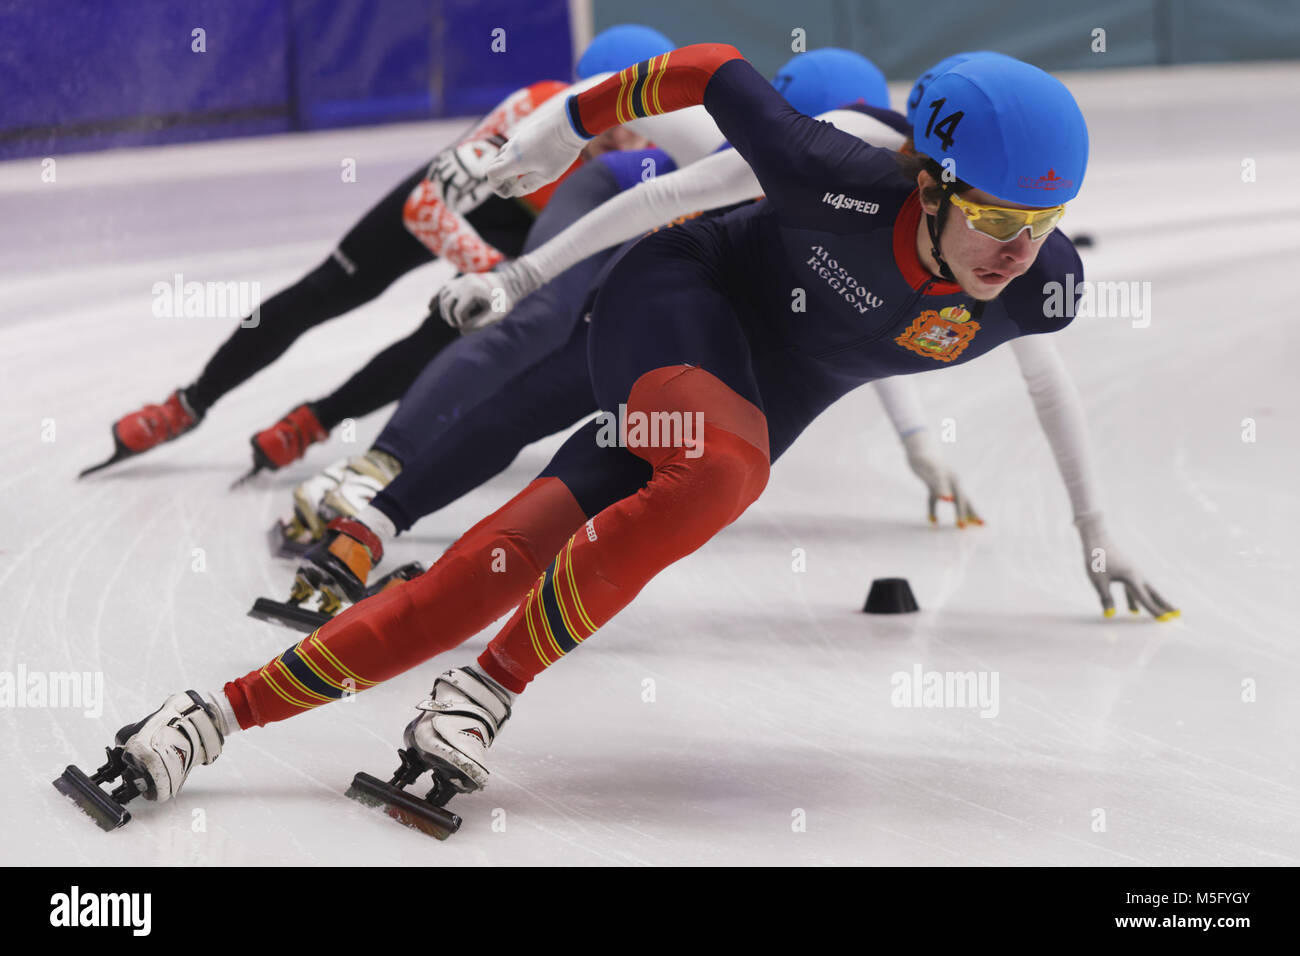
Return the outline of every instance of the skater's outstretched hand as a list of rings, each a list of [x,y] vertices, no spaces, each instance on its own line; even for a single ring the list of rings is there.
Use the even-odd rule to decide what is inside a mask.
[[[578,157],[587,141],[572,128],[566,107],[559,109],[539,109],[518,124],[507,141],[487,167],[487,175],[489,182],[498,195],[506,198],[526,195],[559,178]]]
[[[1100,598],[1105,616],[1110,617],[1116,613],[1110,585],[1123,583],[1128,608],[1132,614],[1140,614],[1140,608],[1144,608],[1159,621],[1165,621],[1180,615],[1180,611],[1161,597],[1146,581],[1136,567],[1111,544],[1100,514],[1093,512],[1074,519],[1083,544],[1086,571]]]
[[[505,318],[517,303],[538,287],[541,278],[523,257],[513,262],[504,264],[495,271],[462,275],[445,284],[430,304],[431,309],[437,309],[447,323],[464,333],[478,330]]]
[[[492,192],[486,176],[487,166],[506,139],[498,135],[486,139],[466,141],[448,148],[435,157],[425,176],[434,186],[444,204],[458,214],[465,214],[477,208]]]
[[[906,436],[902,439],[906,452],[908,465],[916,476],[926,484],[928,491],[928,516],[931,524],[938,524],[937,505],[940,500],[954,504],[956,519],[956,526],[963,529],[968,525],[983,525],[984,521],[976,513],[970,500],[962,491],[954,473],[947,467],[923,432],[916,432]]]

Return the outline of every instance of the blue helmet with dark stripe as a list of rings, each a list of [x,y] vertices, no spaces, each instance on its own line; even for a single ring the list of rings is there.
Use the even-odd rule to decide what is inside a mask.
[[[915,127],[916,110],[927,86],[938,76],[949,69],[976,57],[985,56],[1002,56],[992,51],[969,51],[955,54],[940,61],[920,75],[909,92],[906,108],[906,118],[910,126]]]
[[[1047,207],[1071,200],[1080,190],[1087,164],[1089,144],[1086,122],[1074,97],[1061,81],[1035,66],[1004,55],[975,56],[937,75],[925,89],[916,107],[913,134],[916,151],[950,168],[956,178],[999,199],[1033,207]]]
[[[881,70],[865,56],[846,49],[827,47],[798,54],[789,60],[777,73],[772,83],[794,108],[807,115],[814,116],[847,104],[856,102],[887,109],[890,104],[886,80]]]
[[[575,68],[575,76],[581,80],[600,73],[617,72],[634,64],[673,50],[677,47],[670,39],[660,32],[649,27],[633,24],[621,24],[607,29],[596,35],[584,51]]]

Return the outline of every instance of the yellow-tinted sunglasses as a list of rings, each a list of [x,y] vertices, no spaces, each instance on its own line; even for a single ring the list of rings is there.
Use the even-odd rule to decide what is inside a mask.
[[[1065,211],[1065,204],[1043,209],[1019,209],[979,204],[963,199],[954,193],[949,193],[949,198],[964,214],[968,228],[978,231],[1000,242],[1011,242],[1025,229],[1029,229],[1031,239],[1038,240],[1049,234],[1057,226]]]

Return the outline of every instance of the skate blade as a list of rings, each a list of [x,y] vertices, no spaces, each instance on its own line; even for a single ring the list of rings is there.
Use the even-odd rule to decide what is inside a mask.
[[[276,523],[268,532],[268,540],[273,556],[281,558],[297,559],[305,555],[316,543],[315,541],[302,542],[295,540],[291,534],[292,524],[286,522],[282,519],[278,519]]]
[[[251,470],[235,480],[230,486],[228,490],[233,491],[241,487],[253,479],[262,471],[261,467],[255,465]]]
[[[129,450],[118,438],[114,430],[113,436],[114,442],[114,452],[108,459],[98,464],[83,469],[77,476],[80,479],[132,457],[135,457],[136,453]]]
[[[363,772],[358,772],[345,794],[350,798],[369,807],[382,807],[386,815],[407,827],[417,830],[440,840],[444,840],[460,828],[462,820],[458,815]]]
[[[101,789],[82,771],[74,765],[69,765],[61,776],[52,782],[55,788],[78,805],[102,830],[109,832],[123,826],[130,821],[131,815],[125,808]]]
[[[282,626],[308,634],[312,633],[331,620],[331,615],[308,609],[295,604],[275,601],[268,598],[257,598],[247,615],[253,618]]]
[[[278,469],[262,451],[254,436],[251,440],[253,456],[253,465],[249,471],[232,483],[229,490],[234,490],[240,487],[264,471],[274,471]]]

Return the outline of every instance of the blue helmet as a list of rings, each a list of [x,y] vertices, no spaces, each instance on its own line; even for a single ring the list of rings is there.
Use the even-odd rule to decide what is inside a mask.
[[[584,79],[600,73],[617,72],[636,63],[675,49],[676,45],[665,35],[649,27],[633,24],[621,24],[607,29],[596,35],[584,51],[575,68],[575,74],[578,79]]]
[[[889,109],[889,96],[884,74],[868,58],[852,51],[831,47],[827,47],[795,55],[780,69],[772,83],[794,108],[807,115],[814,116],[849,103],[860,101],[872,106]]]
[[[1007,56],[976,56],[936,76],[925,89],[915,112],[914,140],[916,151],[941,163],[954,160],[953,174],[959,179],[1002,200],[1035,207],[1051,206],[1071,200],[1081,188],[1088,157],[1088,134],[1085,120],[1071,92],[1056,78],[1034,66]]]
[[[951,68],[976,57],[985,56],[1003,56],[992,51],[974,51],[955,54],[940,61],[923,73],[916,81],[909,93],[906,108],[906,118],[910,126],[915,127],[916,109],[924,93],[925,89],[937,76]]]

